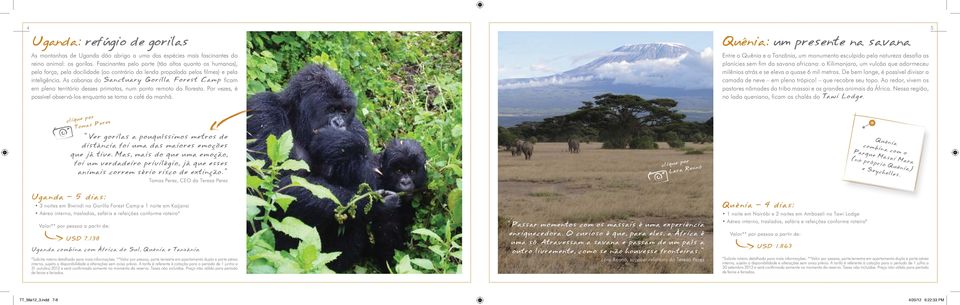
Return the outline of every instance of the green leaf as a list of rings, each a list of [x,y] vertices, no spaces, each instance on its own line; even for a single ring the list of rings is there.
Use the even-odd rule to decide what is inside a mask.
[[[410,257],[406,255],[398,261],[395,269],[398,274],[421,274],[421,272],[412,267]]]
[[[461,227],[462,223],[462,193],[461,189],[455,189],[449,193],[447,201],[449,206],[451,210],[451,215],[454,227]]]
[[[330,252],[328,253],[320,253],[320,254],[317,258],[317,262],[322,264],[326,264],[333,261],[334,260],[342,253],[340,252]]]
[[[278,141],[274,134],[269,134],[266,140],[266,151],[268,158],[276,164],[279,158],[278,154]],[[261,159],[257,161],[262,161]]]
[[[420,228],[420,229],[413,230],[411,233],[420,235],[428,237],[433,239],[441,243],[443,242],[443,239],[437,234],[432,231],[429,230],[424,228]]]
[[[296,197],[280,193],[275,193],[274,196],[274,200],[280,207],[285,213],[292,202],[296,200]]]
[[[435,270],[435,268],[433,264],[430,260],[424,259],[411,259],[410,262],[414,265],[426,270]]]
[[[445,256],[445,252],[443,250],[440,245],[433,245],[427,248],[436,254],[441,257],[443,257]]]
[[[331,252],[329,253],[319,253],[314,262],[313,268],[319,270],[318,273],[335,273],[327,267],[327,264],[331,262],[337,258],[342,252]]]
[[[257,190],[262,183],[263,183],[263,179],[259,178],[261,177],[247,175],[246,184],[247,188],[255,190]],[[261,160],[256,160],[259,161],[263,161]]]
[[[296,35],[305,41],[309,41],[310,37],[312,33],[311,32],[303,31],[298,31],[297,30]]]
[[[264,229],[255,233],[251,236],[249,238],[252,242],[251,248],[254,248],[262,250],[273,251],[275,250],[275,237],[271,229]]]
[[[316,185],[311,183],[305,179],[301,177],[295,176],[291,176],[291,185],[296,186],[303,187],[310,191],[313,195],[321,199],[328,199],[340,206],[341,204],[335,195],[327,188],[321,185]]]
[[[282,91],[282,86],[272,81],[268,81],[267,83],[267,87],[269,87],[272,92],[278,92]]]
[[[294,145],[293,143],[292,132],[288,130],[282,134],[278,141],[277,151],[278,155],[276,159],[270,159],[276,164],[280,164],[287,160]]]
[[[290,159],[282,163],[279,168],[281,170],[286,170],[291,171],[304,170],[309,171],[309,166],[305,161],[299,160]]]
[[[269,204],[263,199],[255,196],[249,195],[247,195],[247,205],[248,207],[252,206],[257,207],[263,206],[267,206]]]
[[[278,70],[277,64],[274,62],[265,62],[267,63],[260,64],[258,67],[262,72],[270,74],[271,73],[276,73]]]
[[[300,267],[305,270],[313,269],[314,265],[314,261],[318,258],[318,254],[319,250],[316,246],[307,244],[301,243],[298,248],[299,255]]]
[[[252,80],[248,82],[248,91],[251,92],[262,92],[266,90],[266,86],[261,82],[257,81],[252,81]]]
[[[248,260],[264,259],[276,268],[276,273],[296,274],[304,272],[293,258],[284,256],[282,252],[272,251],[264,251],[248,257]]]
[[[277,269],[277,274],[301,274],[305,272],[295,261],[289,260],[283,260],[279,265]]]
[[[248,204],[246,208],[246,220],[251,221],[260,213],[260,209],[256,206],[252,206]]]
[[[249,263],[247,267],[247,273],[252,274],[274,274],[278,271],[265,259],[258,259]]]
[[[315,63],[321,64],[330,68],[334,70],[339,70],[337,65],[335,61],[331,59],[331,58],[326,52],[322,52],[319,56],[315,56],[310,59]]]
[[[462,136],[462,128],[460,124],[458,124],[454,126],[452,130],[452,134],[453,136],[458,138]]]
[[[293,217],[286,217],[281,221],[277,221],[274,219],[270,218],[271,226],[276,230],[282,232],[290,236],[302,240],[301,244],[305,243],[309,245],[313,245],[318,249],[322,249],[319,234],[315,228],[308,226],[301,221]]]
[[[262,170],[265,165],[265,161],[263,160],[253,160],[247,162],[247,166],[255,170],[260,171]]]

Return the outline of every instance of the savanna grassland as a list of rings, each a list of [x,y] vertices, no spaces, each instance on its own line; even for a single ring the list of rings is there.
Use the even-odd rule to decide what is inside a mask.
[[[643,150],[623,149],[601,149],[601,142],[581,143],[581,154],[567,153],[567,143],[536,143],[532,160],[526,160],[501,149],[499,153],[499,200],[498,205],[499,273],[712,273],[712,247],[713,153],[711,144],[686,143],[685,150],[672,149],[665,143],[659,143],[660,149]],[[684,236],[641,236],[619,237],[608,236],[535,238],[541,245],[520,245],[521,238],[510,236],[510,232],[540,232],[558,229],[519,227],[517,223],[588,224],[591,228],[573,231],[609,231],[608,227],[629,224],[645,224],[633,229],[613,229],[620,232],[677,232],[671,225],[697,225],[685,230],[704,234],[692,239]],[[518,248],[539,248],[547,240],[578,240],[604,244],[570,248],[594,250],[574,255],[517,253]],[[668,183],[648,180],[649,171],[671,170]],[[695,253],[661,253],[657,249],[700,249]],[[648,250],[642,253],[616,253],[615,249]],[[683,241],[698,240],[700,245],[680,246]],[[626,246],[615,242],[630,242]],[[677,246],[662,246],[663,242]]]

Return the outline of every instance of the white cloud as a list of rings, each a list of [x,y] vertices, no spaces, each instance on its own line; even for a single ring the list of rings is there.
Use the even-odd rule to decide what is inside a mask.
[[[560,77],[553,75],[555,76],[536,78],[531,78],[519,81],[515,80],[508,82],[500,82],[497,89],[510,89],[529,88],[553,85],[561,85],[592,80],[597,78],[593,76],[567,77]]]
[[[606,79],[612,79],[615,83],[644,85],[649,86],[682,88],[687,89],[705,89],[713,87],[712,49],[708,48],[697,54],[689,54],[675,58],[668,58],[630,62],[620,62],[604,64],[595,70],[597,76]]]
[[[700,53],[701,60],[704,61],[709,62],[712,66],[712,48],[708,48],[710,47],[706,48],[702,51]]]

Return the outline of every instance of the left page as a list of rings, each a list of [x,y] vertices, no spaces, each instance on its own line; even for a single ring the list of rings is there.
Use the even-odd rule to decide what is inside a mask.
[[[406,32],[325,30],[314,25],[311,31],[284,31],[283,25],[270,25],[279,31],[247,31],[250,25],[144,24],[29,24],[30,32],[23,35],[24,172],[23,177],[23,247],[22,278],[23,282],[170,282],[337,281],[345,277],[363,281],[362,273],[441,274],[440,281],[463,280],[462,135],[462,29],[448,25],[423,26]],[[298,278],[290,274],[324,274]]]

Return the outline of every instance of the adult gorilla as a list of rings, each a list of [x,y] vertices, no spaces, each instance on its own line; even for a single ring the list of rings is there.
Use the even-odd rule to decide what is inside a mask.
[[[286,88],[281,93],[263,92],[250,97],[247,102],[249,112],[247,131],[254,141],[248,144],[248,149],[257,159],[266,159],[266,139],[271,134],[278,137],[289,129],[293,136],[294,147],[290,157],[303,160],[309,164],[310,172],[295,172],[311,183],[328,188],[342,204],[346,204],[357,191],[360,183],[368,183],[372,188],[377,189],[376,179],[370,159],[369,142],[364,125],[355,118],[356,98],[347,84],[335,71],[319,65],[307,65],[289,80]],[[270,215],[276,219],[292,216],[317,229],[320,234],[324,253],[338,251],[343,253],[327,266],[338,272],[346,271],[356,263],[369,245],[367,230],[368,219],[360,212],[356,218],[345,219],[335,213],[336,203],[328,199],[319,199],[305,188],[291,187],[282,191],[297,198],[284,213],[278,210]],[[276,246],[278,250],[297,248],[299,240],[276,231]],[[282,188],[292,182],[288,175],[278,183]],[[248,225],[247,233],[252,234],[261,228]],[[361,210],[370,202],[364,201],[358,204]],[[400,198],[387,198],[396,202]]]
[[[277,137],[290,129],[294,138],[294,148],[291,153],[293,158],[299,159],[311,164],[323,160],[312,160],[317,157],[310,155],[306,148],[313,134],[325,126],[348,131],[364,143],[369,143],[365,128],[361,122],[355,119],[355,112],[357,104],[356,97],[348,85],[336,72],[321,65],[312,64],[306,66],[290,79],[286,88],[281,93],[264,92],[253,95],[247,102],[249,113],[247,124],[248,137],[255,140],[248,144],[248,149],[259,158],[265,159],[266,139],[271,133]]]
[[[312,172],[320,170],[324,161],[318,155],[310,153],[307,148],[311,142],[313,135],[325,127],[349,132],[350,139],[367,145],[369,141],[364,127],[360,121],[355,119],[356,99],[351,89],[336,72],[321,65],[311,64],[303,68],[289,80],[286,88],[279,93],[263,92],[251,96],[247,102],[248,115],[247,122],[248,137],[254,141],[247,143],[247,149],[256,158],[271,162],[266,156],[266,140],[270,134],[277,137],[290,130],[294,139],[294,146],[289,157],[307,162]],[[247,234],[251,235],[260,229],[258,225],[247,224]],[[344,187],[355,188],[356,184],[340,184]],[[309,174],[301,171],[295,174],[303,176]],[[334,177],[333,183],[339,182],[340,177]]]

